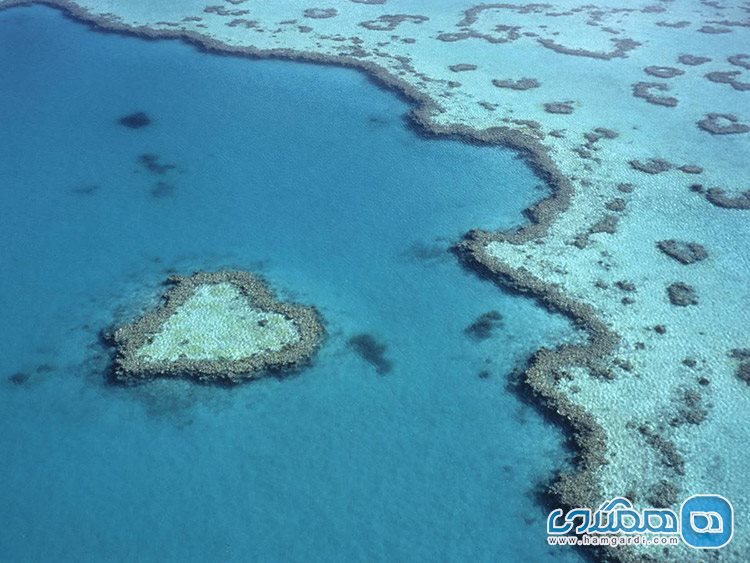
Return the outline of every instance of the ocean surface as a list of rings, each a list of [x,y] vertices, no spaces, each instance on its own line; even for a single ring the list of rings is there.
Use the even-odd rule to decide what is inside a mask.
[[[578,560],[577,554],[545,545],[545,511],[535,502],[534,489],[569,463],[561,432],[509,389],[509,376],[535,349],[574,337],[570,323],[463,270],[446,248],[471,227],[509,228],[523,223],[522,209],[546,194],[540,182],[511,151],[419,138],[402,119],[409,106],[353,70],[210,55],[177,41],[150,41],[95,32],[45,7],[0,11],[0,351],[0,557],[5,560],[494,560]],[[284,378],[269,378],[232,388],[196,385],[186,381],[159,381],[128,388],[107,383],[108,354],[98,338],[101,331],[130,320],[157,304],[166,275],[224,268],[247,269],[264,275],[282,298],[318,306],[330,333],[312,368]],[[346,344],[350,336],[366,332],[384,344],[393,369],[381,375]],[[500,311],[502,324],[486,341],[468,337],[464,330],[483,312]],[[140,110],[154,121],[140,130],[123,127],[117,119]]]

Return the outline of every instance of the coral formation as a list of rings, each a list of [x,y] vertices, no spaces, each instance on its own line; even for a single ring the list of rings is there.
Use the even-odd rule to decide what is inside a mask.
[[[112,336],[116,351],[113,375],[118,381],[131,381],[156,377],[186,377],[200,381],[220,381],[234,383],[259,376],[269,371],[287,370],[301,366],[308,362],[320,343],[325,331],[314,308],[277,301],[261,279],[247,272],[235,271],[221,271],[212,273],[199,272],[187,277],[173,276],[168,279],[170,286],[160,307],[131,323],[116,329]]]
[[[699,243],[683,241],[672,239],[657,242],[658,249],[668,256],[683,264],[690,264],[704,260],[708,257],[708,254],[703,246]]]
[[[458,64],[450,65],[449,68],[452,72],[463,72],[476,70],[478,68],[477,65],[465,63],[460,63]]]
[[[683,307],[699,304],[695,289],[691,286],[683,282],[676,282],[671,284],[667,288],[667,292],[669,300],[672,305]]]
[[[687,54],[683,54],[678,57],[678,61],[683,64],[690,66],[698,66],[706,63],[712,60],[710,57],[698,56]]]
[[[318,19],[324,19],[331,18],[336,16],[338,12],[335,8],[311,8],[305,10],[303,14],[305,18]]]
[[[572,103],[574,102],[551,102],[544,104],[544,108],[545,112],[553,114],[569,114],[573,113],[574,109]]]
[[[636,82],[632,87],[633,97],[641,98],[652,104],[668,107],[674,107],[678,105],[678,101],[677,98],[669,96],[659,96],[653,93],[656,91],[669,91],[669,86],[664,83]]]
[[[537,88],[541,85],[539,81],[533,78],[522,78],[517,80],[509,79],[495,79],[492,81],[493,85],[499,88],[504,88],[521,91]]]
[[[684,71],[673,67],[665,66],[648,66],[643,69],[646,74],[660,78],[671,78],[685,74]]]
[[[659,158],[651,158],[644,162],[637,160],[631,160],[629,163],[632,168],[638,171],[654,175],[662,173],[671,170],[674,166],[666,160]]]
[[[415,24],[419,24],[430,19],[425,16],[417,15],[397,14],[395,15],[381,15],[375,20],[373,20],[362,22],[358,25],[370,30],[383,31],[392,31],[398,27],[403,22],[409,22]]]
[[[705,192],[705,196],[708,201],[715,206],[727,209],[750,210],[750,190],[740,192],[735,195],[728,195],[722,188],[712,188]]]
[[[736,65],[734,66],[739,66],[747,70],[750,70],[750,54],[736,54],[728,57],[727,61],[731,64]]]
[[[738,80],[738,77],[742,75],[742,71],[716,71],[705,74],[705,78],[712,82],[722,84],[727,84],[736,90],[741,91],[746,91],[750,90],[750,83]]]
[[[739,122],[739,118],[733,114],[709,113],[702,119],[697,122],[697,126],[701,129],[713,135],[717,135],[740,134],[750,132],[750,126]]]

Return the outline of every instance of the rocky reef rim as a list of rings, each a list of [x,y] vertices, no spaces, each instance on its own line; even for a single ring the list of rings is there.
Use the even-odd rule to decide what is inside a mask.
[[[440,105],[430,97],[378,64],[351,57],[288,49],[259,49],[254,47],[229,45],[193,31],[172,29],[156,29],[146,26],[128,26],[111,17],[94,14],[68,0],[0,0],[0,10],[18,6],[44,5],[62,10],[65,15],[98,31],[116,33],[154,40],[163,39],[182,40],[205,52],[220,55],[294,61],[349,68],[361,71],[377,85],[396,94],[412,106],[407,115],[408,125],[419,135],[430,138],[450,139],[481,146],[501,146],[514,150],[549,188],[550,194],[525,210],[529,223],[509,231],[471,230],[453,249],[466,268],[506,289],[533,299],[546,308],[565,316],[588,335],[588,343],[539,349],[530,359],[521,376],[524,387],[521,391],[545,414],[558,422],[568,434],[576,457],[574,471],[553,477],[544,497],[549,506],[568,508],[590,505],[600,499],[596,470],[605,463],[606,434],[594,417],[554,386],[554,374],[567,367],[582,366],[592,370],[600,369],[619,341],[619,336],[606,326],[593,308],[566,295],[557,286],[545,282],[521,269],[517,269],[486,253],[485,245],[494,241],[519,245],[546,237],[549,226],[568,208],[573,192],[572,184],[561,172],[540,142],[521,131],[502,126],[479,130],[463,124],[440,125],[432,117],[442,111]],[[602,550],[616,560],[629,560],[630,555],[624,550]]]
[[[216,272],[197,272],[189,276],[170,276],[167,280],[168,290],[163,296],[161,305],[133,322],[122,326],[113,331],[110,341],[116,350],[111,377],[115,381],[122,383],[132,383],[159,377],[174,378],[185,378],[201,382],[217,382],[231,384],[257,378],[269,373],[283,373],[298,369],[309,363],[320,344],[325,332],[317,311],[312,307],[277,300],[262,278],[245,271],[224,270]],[[175,360],[144,360],[138,353],[160,330],[166,321],[203,286],[230,283],[258,311],[281,314],[294,325],[299,335],[299,339],[276,350],[270,350],[236,359],[191,359],[186,357]]]

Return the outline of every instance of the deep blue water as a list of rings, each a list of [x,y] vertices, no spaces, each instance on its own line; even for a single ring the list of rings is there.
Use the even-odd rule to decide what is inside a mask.
[[[537,347],[571,337],[568,323],[463,271],[445,248],[471,227],[506,228],[522,223],[521,210],[544,194],[532,173],[508,151],[418,138],[402,122],[407,105],[354,71],[275,61],[257,61],[203,54],[181,42],[156,42],[96,33],[48,8],[34,7],[0,12],[0,351],[0,558],[7,560],[202,560],[211,559],[308,560],[539,560],[575,554],[546,548],[544,512],[532,500],[532,488],[566,463],[561,434],[507,389],[508,374]],[[100,330],[133,317],[155,303],[161,281],[170,271],[240,267],[263,273],[282,296],[320,307],[330,334],[313,368],[284,379],[271,378],[230,389],[162,381],[131,388],[110,387],[103,376],[108,362],[96,339]],[[366,331],[385,343],[394,370],[382,376],[346,346],[348,337]],[[488,341],[475,342],[462,332],[481,312],[500,310],[504,326]],[[153,117],[153,125],[134,131],[116,124],[120,116],[140,109]],[[147,152],[176,167],[160,174],[147,171],[137,160]]]

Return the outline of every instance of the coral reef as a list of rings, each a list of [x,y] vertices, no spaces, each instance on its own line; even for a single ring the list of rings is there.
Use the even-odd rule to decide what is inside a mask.
[[[750,210],[750,190],[738,193],[733,196],[727,194],[722,188],[710,188],[705,194],[706,199],[715,206],[727,209]]]
[[[657,353],[674,360],[675,371],[656,361],[655,347],[636,333],[644,325],[619,318],[620,296],[609,290],[591,291],[595,278],[586,276],[591,270],[611,289],[616,278],[637,279],[639,300],[630,314],[648,313],[650,295],[660,302],[668,280],[635,278],[640,262],[619,252],[631,242],[639,243],[643,258],[653,258],[654,241],[665,233],[636,238],[635,220],[674,220],[673,209],[683,209],[685,187],[674,172],[638,178],[638,171],[657,174],[678,168],[669,162],[700,162],[706,168],[702,181],[708,186],[727,185],[743,176],[738,150],[726,149],[727,161],[718,163],[704,146],[745,142],[746,136],[710,137],[695,129],[696,117],[712,110],[745,115],[728,97],[719,105],[701,103],[702,94],[710,90],[733,91],[708,85],[693,70],[674,82],[681,92],[696,91],[673,111],[642,107],[663,114],[663,125],[678,133],[665,140],[660,119],[628,120],[631,102],[621,99],[646,63],[671,60],[690,67],[729,59],[723,40],[741,40],[742,27],[733,36],[699,36],[700,46],[687,43],[707,17],[688,23],[682,3],[659,3],[668,21],[648,17],[650,9],[583,6],[565,11],[538,4],[481,5],[466,11],[457,31],[436,16],[422,27],[416,49],[364,27],[355,31],[364,42],[357,55],[341,34],[360,18],[343,18],[348,3],[340,3],[341,19],[309,21],[310,26],[290,27],[291,42],[270,33],[243,37],[243,28],[224,36],[214,27],[209,34],[199,25],[186,30],[157,28],[145,18],[135,20],[113,3],[106,13],[93,12],[70,0],[48,0],[77,17],[103,28],[151,37],[180,37],[210,52],[300,60],[353,67],[368,73],[376,83],[396,90],[415,105],[407,118],[415,130],[427,137],[450,137],[481,145],[505,144],[518,150],[550,188],[552,196],[529,208],[529,225],[508,233],[471,232],[456,250],[465,265],[505,287],[530,295],[552,310],[565,314],[586,331],[587,342],[537,351],[522,373],[522,390],[568,430],[576,449],[575,472],[563,474],[549,489],[556,505],[577,506],[600,502],[603,495],[623,492],[617,477],[626,457],[652,469],[655,458],[692,479],[700,466],[692,452],[677,449],[712,425],[713,415],[704,424],[665,429],[682,433],[674,442],[662,435],[664,428],[650,429],[643,449],[644,434],[622,432],[618,421],[607,417],[608,389],[617,389],[618,397],[660,385],[670,389],[679,375],[712,392],[723,390],[723,366],[709,337],[689,334],[674,319],[692,313],[664,304],[661,317],[647,321],[647,325],[670,327],[667,337],[649,329],[650,339],[684,343],[692,351],[663,348]],[[543,50],[592,58],[581,62],[605,80],[597,81],[596,98],[584,88],[551,94],[549,99],[575,97],[581,114],[565,120],[565,130],[547,131],[561,126],[562,117],[545,115],[536,92],[515,97],[512,109],[484,77],[470,75],[451,93],[449,62],[458,55],[444,45],[426,46],[433,41],[476,40],[477,62],[500,60],[528,47],[556,59],[568,59]],[[621,232],[599,238],[582,251],[565,244],[579,230],[597,219],[607,205],[616,191],[630,196]],[[605,116],[595,114],[598,99],[622,103],[622,111],[612,112],[612,125],[622,132],[622,138],[610,146],[585,147],[596,159],[581,159],[571,153],[571,145]],[[706,322],[721,335],[737,339],[736,330],[726,319],[731,316],[715,308],[712,293],[718,274],[706,271],[700,294],[706,293]],[[714,205],[735,209],[750,208],[750,191],[692,188]],[[613,62],[599,32],[642,40],[638,57]],[[632,377],[579,377],[570,387],[563,387],[569,370],[600,374],[619,370],[624,365],[636,366]],[[746,502],[731,472],[706,478]],[[708,79],[745,91],[739,70],[712,74]],[[713,257],[721,273],[723,256],[736,252],[736,232]],[[655,480],[666,475],[651,475],[636,485],[639,498],[648,499]],[[565,27],[575,20],[592,28],[581,43]],[[542,23],[534,36],[518,14],[533,14]],[[684,552],[654,553],[657,559],[681,561],[689,557]],[[644,420],[658,420],[658,413],[639,413],[633,429]],[[658,193],[659,210],[649,209],[643,200]],[[710,210],[700,220],[714,228],[713,217],[726,214]],[[552,89],[555,81],[537,67],[539,79]],[[724,463],[719,448],[726,448],[728,438],[709,453]],[[727,295],[738,293],[731,276],[726,279]],[[613,351],[636,356],[616,364]],[[496,11],[506,19],[497,30],[491,17]],[[644,163],[637,161],[644,153],[664,157]],[[626,561],[628,551],[620,549],[608,556]],[[500,65],[499,76],[513,76],[514,68]],[[681,49],[694,49],[708,56],[679,55]],[[710,3],[689,3],[697,15]],[[683,173],[697,173],[697,166],[679,166]],[[710,379],[699,371],[712,364]],[[121,20],[108,13],[114,9],[125,14]],[[541,123],[540,129],[520,124],[534,121]],[[723,11],[739,9],[724,3]],[[608,17],[609,31],[601,24]],[[426,4],[424,14],[434,14]]]
[[[402,22],[409,22],[415,24],[419,24],[430,19],[425,16],[417,15],[398,14],[394,15],[382,15],[377,18],[378,19],[362,22],[358,25],[370,30],[383,31],[394,31]]]
[[[648,66],[643,69],[646,74],[656,77],[661,78],[671,78],[685,74],[684,71],[673,67],[663,66]]]
[[[724,27],[720,27],[708,25],[704,25],[696,31],[703,33],[710,34],[718,34],[731,33],[732,31],[731,29]]]
[[[728,62],[736,66],[739,66],[747,70],[750,70],[750,54],[738,54],[728,57],[727,60]]]
[[[679,488],[672,482],[662,479],[655,485],[651,489],[646,500],[650,506],[657,508],[667,508],[675,506],[678,501]]]
[[[750,90],[750,83],[741,81],[736,78],[742,75],[742,71],[716,71],[705,74],[705,78],[712,82],[722,84],[727,84],[736,90],[741,91],[746,91]]]
[[[544,104],[544,108],[545,112],[553,114],[572,114],[574,110],[572,102],[550,102]]]
[[[463,72],[476,70],[478,68],[476,64],[460,63],[458,64],[450,65],[449,68],[452,72]]]
[[[687,54],[683,54],[678,57],[678,61],[683,64],[690,66],[698,66],[706,63],[712,60],[710,57],[698,56]]]
[[[670,90],[668,84],[662,83],[638,82],[632,85],[632,92],[634,97],[641,98],[652,104],[668,107],[674,107],[678,105],[678,101],[677,98],[669,96],[659,96],[653,93],[655,90],[661,92]]]
[[[698,304],[698,298],[695,289],[691,286],[683,282],[676,282],[671,284],[667,288],[667,292],[670,303],[676,306],[684,307]]]
[[[538,39],[539,43],[545,47],[561,54],[608,60],[616,58],[627,58],[628,52],[633,50],[642,44],[629,38],[614,38],[610,40],[616,47],[612,50],[607,52],[595,51],[582,48],[571,48],[558,43],[551,39]]]
[[[684,458],[681,456],[674,443],[666,438],[659,432],[647,424],[643,424],[638,429],[643,436],[647,444],[653,448],[660,455],[663,465],[673,470],[678,475],[684,475],[685,471],[685,465]]]
[[[113,374],[115,380],[128,382],[157,377],[185,377],[199,381],[218,381],[234,383],[259,376],[267,372],[297,368],[308,362],[322,340],[324,329],[314,308],[277,301],[261,279],[247,272],[235,271],[221,271],[212,273],[199,272],[187,277],[171,276],[168,281],[171,287],[165,295],[161,306],[132,323],[116,329],[111,338],[116,350]]]
[[[713,135],[717,135],[740,134],[750,132],[750,126],[739,122],[739,118],[735,115],[731,114],[709,113],[702,119],[697,122],[697,126],[701,129]]]
[[[521,91],[537,88],[541,85],[539,81],[533,78],[522,78],[517,80],[509,79],[495,79],[492,81],[493,85],[499,88],[504,88]]]
[[[644,162],[637,160],[631,160],[629,163],[632,168],[638,171],[654,175],[668,171],[672,169],[673,165],[664,159],[656,158],[651,158]]]
[[[704,260],[708,257],[708,254],[703,246],[699,243],[682,241],[672,239],[657,242],[658,249],[668,256],[683,264],[690,264]]]
[[[336,16],[338,12],[335,8],[311,8],[305,10],[303,14],[305,18],[318,19],[324,19],[331,18]]]

